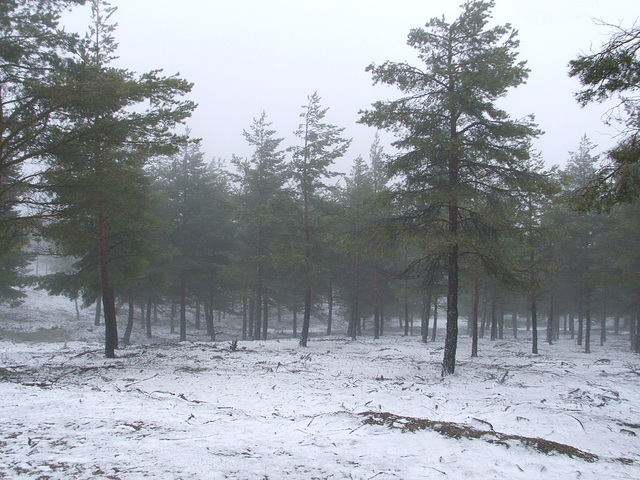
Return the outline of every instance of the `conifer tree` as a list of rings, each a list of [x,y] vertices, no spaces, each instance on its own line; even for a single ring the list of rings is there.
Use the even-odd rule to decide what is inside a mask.
[[[583,88],[575,96],[582,107],[594,102],[613,100],[618,102],[617,108],[610,108],[605,118],[606,123],[616,126],[622,133],[619,143],[607,153],[608,162],[600,166],[597,171],[572,199],[573,206],[583,210],[609,210],[614,206],[621,203],[632,203],[640,197],[640,107],[640,102],[637,95],[640,84],[640,26],[636,23],[630,28],[604,24],[612,30],[609,40],[595,53],[580,55],[569,63],[569,75],[578,78]]]
[[[510,192],[517,180],[522,161],[529,157],[529,140],[538,133],[530,120],[513,120],[495,104],[511,88],[523,83],[529,74],[523,63],[518,61],[516,32],[508,25],[489,28],[490,13],[494,2],[475,0],[463,3],[461,16],[449,24],[442,18],[432,18],[423,28],[413,29],[408,36],[408,44],[416,49],[424,66],[419,68],[407,63],[386,62],[381,65],[371,65],[366,69],[372,73],[374,82],[394,85],[407,95],[397,100],[376,102],[371,110],[363,112],[361,122],[394,132],[398,138],[393,144],[402,152],[389,161],[391,173],[399,178],[395,192],[405,209],[398,219],[407,225],[419,225],[430,233],[434,253],[424,259],[432,265],[446,258],[447,288],[447,328],[442,375],[454,374],[458,331],[459,258],[469,247],[465,239],[472,231],[482,227],[485,221],[473,208],[471,199]]]
[[[41,215],[43,198],[33,189],[42,170],[34,167],[46,155],[73,138],[71,123],[64,113],[64,108],[72,99],[73,87],[65,81],[61,72],[77,38],[59,28],[60,13],[75,5],[84,3],[84,0],[43,0],[36,2],[24,0],[5,0],[0,3],[0,272],[0,301],[14,302],[23,297],[18,289],[24,282],[23,270],[29,259],[21,250],[29,241],[28,234]]]
[[[564,269],[569,270],[575,289],[581,312],[579,316],[578,344],[583,345],[586,353],[590,353],[594,290],[594,274],[598,269],[597,261],[599,245],[598,238],[604,227],[604,217],[594,212],[573,212],[566,203],[555,206],[553,213],[556,224],[563,232],[558,241]],[[578,150],[570,153],[570,157],[562,174],[562,182],[568,199],[586,187],[598,170],[599,156],[592,152],[596,147],[585,134],[581,140]]]
[[[284,187],[288,177],[283,150],[279,150],[279,146],[283,139],[275,137],[275,131],[271,129],[271,123],[267,121],[266,113],[262,112],[261,116],[253,121],[249,131],[245,130],[243,134],[246,140],[255,150],[249,160],[235,158],[233,162],[240,173],[238,177],[239,192],[237,212],[245,227],[245,235],[248,240],[249,258],[255,271],[255,314],[254,331],[249,334],[254,338],[267,339],[268,314],[265,310],[269,304],[269,297],[267,293],[267,278],[274,273],[277,253],[273,247],[286,222],[283,216],[289,210],[285,205],[289,196]]]
[[[321,97],[315,93],[310,96],[300,115],[302,122],[294,133],[301,143],[291,148],[292,156],[291,170],[293,179],[296,185],[302,206],[303,218],[302,228],[304,235],[304,277],[305,286],[304,313],[299,346],[306,347],[308,341],[312,303],[312,288],[317,265],[314,256],[315,225],[318,219],[317,204],[326,188],[324,181],[336,175],[328,169],[334,161],[344,155],[351,141],[340,137],[344,129],[330,124],[322,123],[328,109],[320,106]]]
[[[113,35],[116,25],[109,22],[117,9],[104,0],[91,0],[92,20],[88,33],[78,46],[78,54],[65,70],[68,80],[76,86],[73,103],[65,107],[65,113],[73,122],[75,130],[82,133],[53,152],[43,186],[51,193],[54,221],[47,226],[47,232],[55,241],[63,254],[95,258],[92,265],[98,270],[105,317],[105,353],[108,358],[114,357],[118,342],[114,287],[116,272],[111,269],[123,248],[141,240],[149,227],[148,200],[148,180],[144,171],[145,164],[153,156],[173,152],[181,138],[171,129],[191,114],[195,104],[178,98],[190,92],[191,84],[177,77],[162,77],[160,71],[152,71],[139,76],[129,71],[111,66],[117,46]]]
[[[171,225],[167,238],[167,250],[172,253],[171,258],[165,265],[171,289],[168,296],[179,299],[180,311],[179,334],[180,341],[185,341],[187,323],[186,314],[188,297],[195,297],[197,302],[203,302],[211,309],[211,291],[216,272],[224,261],[222,257],[226,252],[228,240],[221,238],[227,216],[221,207],[221,196],[215,185],[213,173],[204,162],[204,155],[197,140],[188,140],[177,154],[160,160],[154,173],[156,180],[154,186],[160,202],[157,213]]]

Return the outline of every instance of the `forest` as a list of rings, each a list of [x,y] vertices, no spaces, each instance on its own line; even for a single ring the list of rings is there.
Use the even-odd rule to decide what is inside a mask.
[[[369,151],[354,159],[349,174],[338,175],[331,166],[344,155],[352,139],[343,137],[344,127],[326,121],[328,110],[319,93],[311,93],[301,107],[295,143],[286,145],[264,111],[249,120],[243,134],[252,156],[208,160],[198,138],[191,137],[187,122],[196,106],[187,96],[193,86],[188,80],[156,70],[140,74],[112,66],[117,53],[116,8],[103,0],[90,0],[92,19],[85,36],[68,33],[59,24],[60,14],[84,0],[8,0],[0,5],[0,175],[1,195],[0,248],[2,301],[13,306],[24,300],[24,287],[37,288],[97,307],[96,322],[104,317],[106,358],[115,358],[117,348],[130,343],[134,320],[142,316],[149,339],[157,328],[169,328],[179,341],[187,340],[188,328],[204,329],[213,342],[221,315],[237,318],[241,341],[273,338],[273,323],[291,322],[287,330],[305,348],[311,334],[382,337],[391,328],[430,343],[445,331],[442,376],[455,373],[458,337],[471,337],[471,356],[478,356],[478,338],[497,340],[525,333],[532,337],[531,352],[537,354],[539,340],[552,344],[562,336],[571,338],[588,353],[594,341],[603,346],[610,335],[628,335],[630,350],[640,353],[638,102],[640,29],[617,28],[599,52],[574,57],[566,71],[583,85],[575,100],[583,105],[612,99],[618,103],[607,118],[623,132],[617,145],[602,155],[586,134],[561,168],[548,166],[531,144],[541,133],[532,116],[516,120],[497,105],[509,90],[526,82],[529,71],[518,55],[517,32],[510,26],[489,26],[493,1],[465,1],[459,17],[450,23],[437,16],[409,33],[408,45],[417,51],[421,66],[391,61],[366,67],[374,83],[395,87],[396,98],[362,106],[360,122],[396,138],[387,146],[377,133]],[[333,321],[339,317],[348,328],[337,332]]]

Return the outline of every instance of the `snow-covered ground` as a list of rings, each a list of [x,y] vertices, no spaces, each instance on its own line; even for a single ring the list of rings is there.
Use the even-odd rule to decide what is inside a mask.
[[[381,340],[313,337],[305,350],[294,339],[242,342],[232,351],[229,341],[169,343],[165,334],[151,343],[123,348],[114,361],[103,358],[100,327],[92,327],[93,313],[84,310],[78,322],[72,303],[53,298],[46,308],[39,297],[19,309],[0,310],[0,478],[81,479],[382,479],[465,478],[500,479],[640,479],[640,356],[630,353],[626,336],[612,336],[605,347],[595,345],[588,355],[567,338],[552,346],[541,344],[541,355],[531,355],[528,337],[498,341],[480,340],[480,358],[470,359],[470,340],[460,337],[456,375],[440,379],[443,342],[420,344],[418,337],[391,335]]]

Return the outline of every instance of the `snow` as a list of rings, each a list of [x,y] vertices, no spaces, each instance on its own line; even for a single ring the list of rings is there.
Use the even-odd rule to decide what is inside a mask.
[[[46,299],[32,291],[28,306],[0,310],[0,478],[80,479],[97,478],[124,479],[417,479],[428,478],[539,479],[640,479],[640,357],[630,352],[626,335],[612,336],[604,347],[594,345],[589,355],[567,337],[552,346],[541,344],[541,355],[530,355],[530,340],[523,331],[520,338],[498,341],[480,340],[480,358],[469,359],[470,340],[460,337],[456,375],[440,379],[443,341],[421,344],[418,337],[403,337],[395,332],[379,341],[364,337],[354,342],[341,337],[313,337],[305,350],[293,338],[239,343],[234,352],[228,340],[213,343],[197,340],[180,343],[171,340],[165,325],[156,326],[156,343],[138,344],[118,351],[118,359],[103,358],[100,327],[93,327],[92,309],[84,310],[78,322],[74,305],[63,299]],[[463,424],[478,429],[555,441],[599,456],[594,463],[560,453],[544,454],[519,442],[490,443],[484,438],[449,438],[428,429],[412,433],[364,422],[367,411]],[[142,327],[136,324],[137,336],[134,341],[142,343]]]

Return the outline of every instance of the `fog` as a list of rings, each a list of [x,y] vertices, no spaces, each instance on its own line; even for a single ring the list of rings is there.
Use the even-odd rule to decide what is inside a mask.
[[[423,26],[429,18],[444,15],[449,22],[459,15],[458,2],[440,2],[432,0],[330,0],[326,1],[244,0],[112,0],[111,4],[119,8],[113,18],[119,25],[115,36],[120,45],[118,65],[139,72],[161,68],[168,74],[178,73],[195,84],[191,98],[200,105],[188,124],[194,135],[201,138],[208,158],[251,154],[241,134],[264,109],[279,135],[285,138],[284,146],[295,142],[292,133],[298,126],[300,109],[310,94],[317,90],[328,110],[327,121],[346,128],[345,136],[354,138],[348,155],[336,166],[345,172],[359,153],[366,157],[375,132],[371,128],[357,124],[359,110],[368,108],[372,102],[397,97],[398,91],[373,85],[365,67],[373,62],[414,60],[414,51],[405,44],[409,29]],[[570,151],[575,151],[584,133],[604,151],[615,143],[615,129],[605,126],[601,120],[609,106],[595,105],[582,110],[572,95],[579,87],[577,80],[568,78],[567,63],[579,53],[598,49],[613,28],[596,24],[598,19],[611,24],[631,26],[638,16],[637,1],[631,0],[603,2],[594,0],[498,0],[494,9],[494,23],[511,23],[519,32],[521,60],[526,60],[531,71],[527,84],[511,92],[501,105],[516,119],[532,113],[545,134],[534,144],[548,164],[564,165]],[[83,32],[89,19],[89,8],[77,9],[64,19],[68,29]]]

